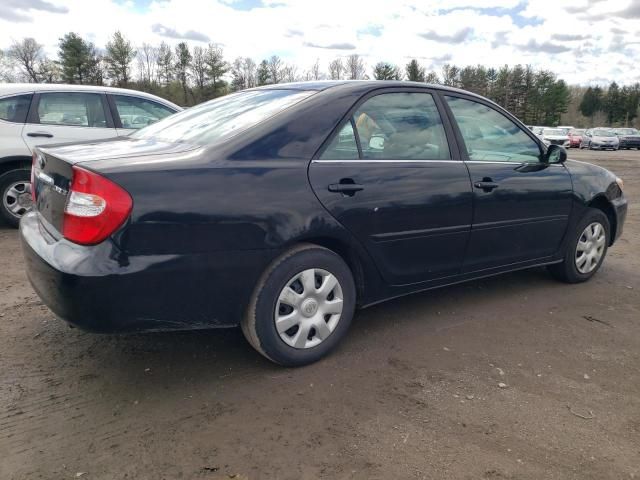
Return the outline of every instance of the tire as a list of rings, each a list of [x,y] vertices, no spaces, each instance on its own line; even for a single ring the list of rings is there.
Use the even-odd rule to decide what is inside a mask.
[[[610,239],[610,225],[607,217],[600,209],[589,208],[568,239],[567,246],[562,263],[551,265],[547,268],[555,278],[566,283],[580,283],[589,280],[600,268],[606,256],[607,251]],[[596,263],[592,265],[590,271],[579,271],[577,257],[578,242],[582,239],[586,228],[594,224],[599,224],[603,229],[604,237],[604,241],[601,252]],[[592,262],[591,257],[586,262]],[[597,245],[598,242],[594,241],[592,243]]]
[[[30,170],[26,169],[15,169],[7,172],[0,176],[0,194],[1,198],[0,205],[0,217],[4,222],[13,227],[18,227],[21,216],[31,208],[30,198]],[[25,193],[21,193],[22,188],[26,188]],[[18,201],[15,193],[20,193]]]
[[[318,361],[332,350],[346,334],[354,314],[356,302],[356,290],[352,273],[342,258],[330,250],[311,244],[302,244],[291,249],[280,256],[266,269],[256,286],[241,324],[242,330],[249,343],[260,353],[268,359],[278,364],[289,367],[302,366]],[[300,319],[299,323],[291,326],[288,330],[279,332],[275,322],[278,315]],[[300,302],[297,308],[292,307],[286,302],[280,302],[281,295],[287,287],[299,295],[293,299]],[[325,292],[328,296],[321,294],[318,285],[322,285],[331,274],[338,282],[336,287]],[[305,289],[299,276],[314,269],[314,276],[305,278],[313,278],[314,286]],[[335,301],[342,297],[342,311],[338,314],[326,314],[323,309],[335,309]],[[324,326],[322,335],[312,324]],[[308,329],[309,334],[305,338],[300,334]],[[297,287],[299,291],[291,287]]]

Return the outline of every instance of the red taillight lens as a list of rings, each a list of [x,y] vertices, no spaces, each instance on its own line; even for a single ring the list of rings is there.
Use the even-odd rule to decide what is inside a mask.
[[[90,245],[100,243],[114,232],[123,224],[130,214],[133,203],[129,194],[115,183],[93,172],[74,166],[73,171],[73,177],[65,208],[63,226],[63,235],[66,239],[79,244]]]

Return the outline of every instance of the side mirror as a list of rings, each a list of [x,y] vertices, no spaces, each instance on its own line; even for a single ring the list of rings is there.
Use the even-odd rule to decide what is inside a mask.
[[[567,154],[566,149],[558,145],[550,145],[547,149],[545,156],[545,163],[552,164],[560,164],[564,163],[567,159]]]
[[[369,148],[373,150],[384,150],[384,148],[385,140],[383,136],[372,136],[369,141]]]

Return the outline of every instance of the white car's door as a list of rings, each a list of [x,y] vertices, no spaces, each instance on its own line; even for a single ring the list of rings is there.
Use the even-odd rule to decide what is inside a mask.
[[[119,136],[126,136],[139,129],[152,124],[176,112],[176,110],[158,102],[145,98],[128,95],[109,94],[112,100],[112,107],[114,107],[117,114],[115,121],[117,131]]]
[[[43,92],[36,95],[27,121],[22,130],[22,137],[31,150],[36,146],[56,143],[77,142],[111,138],[117,135],[108,107],[105,95],[101,93],[69,92]]]

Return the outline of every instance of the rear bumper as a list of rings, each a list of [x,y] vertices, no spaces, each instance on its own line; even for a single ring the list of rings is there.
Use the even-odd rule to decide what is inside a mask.
[[[619,146],[622,148],[640,148],[640,140],[622,140],[622,138],[619,142]]]
[[[42,228],[36,212],[23,216],[20,226],[21,237],[28,278],[41,299],[56,315],[69,323],[86,330],[98,332],[120,332],[194,329],[233,326],[238,324],[259,276],[270,261],[269,250],[215,252],[204,255],[151,255],[131,257],[120,251],[108,240],[96,246],[81,246],[62,239],[55,239]]]

